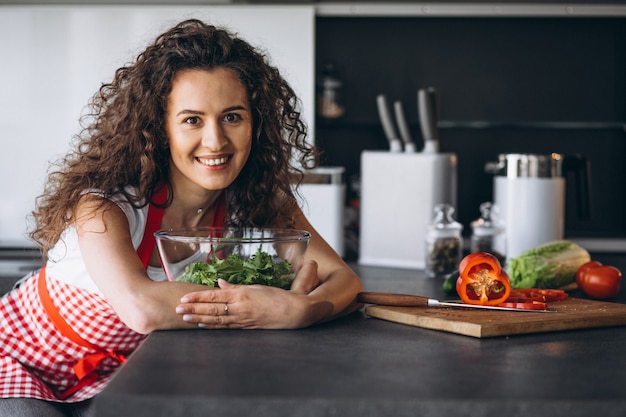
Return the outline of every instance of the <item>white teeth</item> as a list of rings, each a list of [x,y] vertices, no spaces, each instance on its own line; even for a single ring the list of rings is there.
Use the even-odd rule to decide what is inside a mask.
[[[197,159],[203,164],[209,166],[213,166],[220,165],[226,163],[228,158],[224,157],[220,158],[212,159]]]

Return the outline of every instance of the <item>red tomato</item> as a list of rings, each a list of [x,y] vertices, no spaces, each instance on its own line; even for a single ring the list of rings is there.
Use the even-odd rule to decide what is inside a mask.
[[[592,298],[603,299],[613,298],[619,294],[622,274],[620,270],[612,266],[606,266],[604,265],[589,269],[581,274],[581,279],[579,285],[583,292],[584,292]]]
[[[602,263],[594,260],[587,262],[578,268],[576,275],[576,282],[579,287],[582,287],[581,283],[582,277],[586,271],[597,267],[602,266]]]

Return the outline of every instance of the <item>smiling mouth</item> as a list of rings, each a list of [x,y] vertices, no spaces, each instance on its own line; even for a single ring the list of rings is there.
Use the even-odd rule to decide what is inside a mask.
[[[202,164],[206,166],[217,166],[225,164],[227,162],[229,158],[227,157],[221,157],[217,158],[197,158],[198,161]]]

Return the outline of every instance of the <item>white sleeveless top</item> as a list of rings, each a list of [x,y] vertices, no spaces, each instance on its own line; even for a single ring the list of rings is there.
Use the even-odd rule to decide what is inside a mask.
[[[98,294],[103,295],[89,274],[83,261],[76,230],[73,226],[69,226],[63,233],[60,239],[49,252],[46,268],[46,274],[53,278],[82,289]],[[134,248],[137,249],[142,241],[147,219],[148,205],[138,209],[132,206],[121,193],[110,199],[119,206],[126,215],[129,224],[131,237]],[[155,281],[163,281],[168,280],[162,268],[153,267],[149,266],[147,270],[148,276]]]

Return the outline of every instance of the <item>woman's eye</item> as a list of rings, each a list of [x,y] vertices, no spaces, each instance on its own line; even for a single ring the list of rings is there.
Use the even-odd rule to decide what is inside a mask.
[[[233,113],[229,113],[224,116],[224,121],[231,123],[238,122],[240,119],[241,121],[241,116],[237,114]]]
[[[184,123],[192,125],[196,125],[196,124],[200,123],[200,119],[198,117],[194,116],[190,117],[189,117],[184,120]]]

